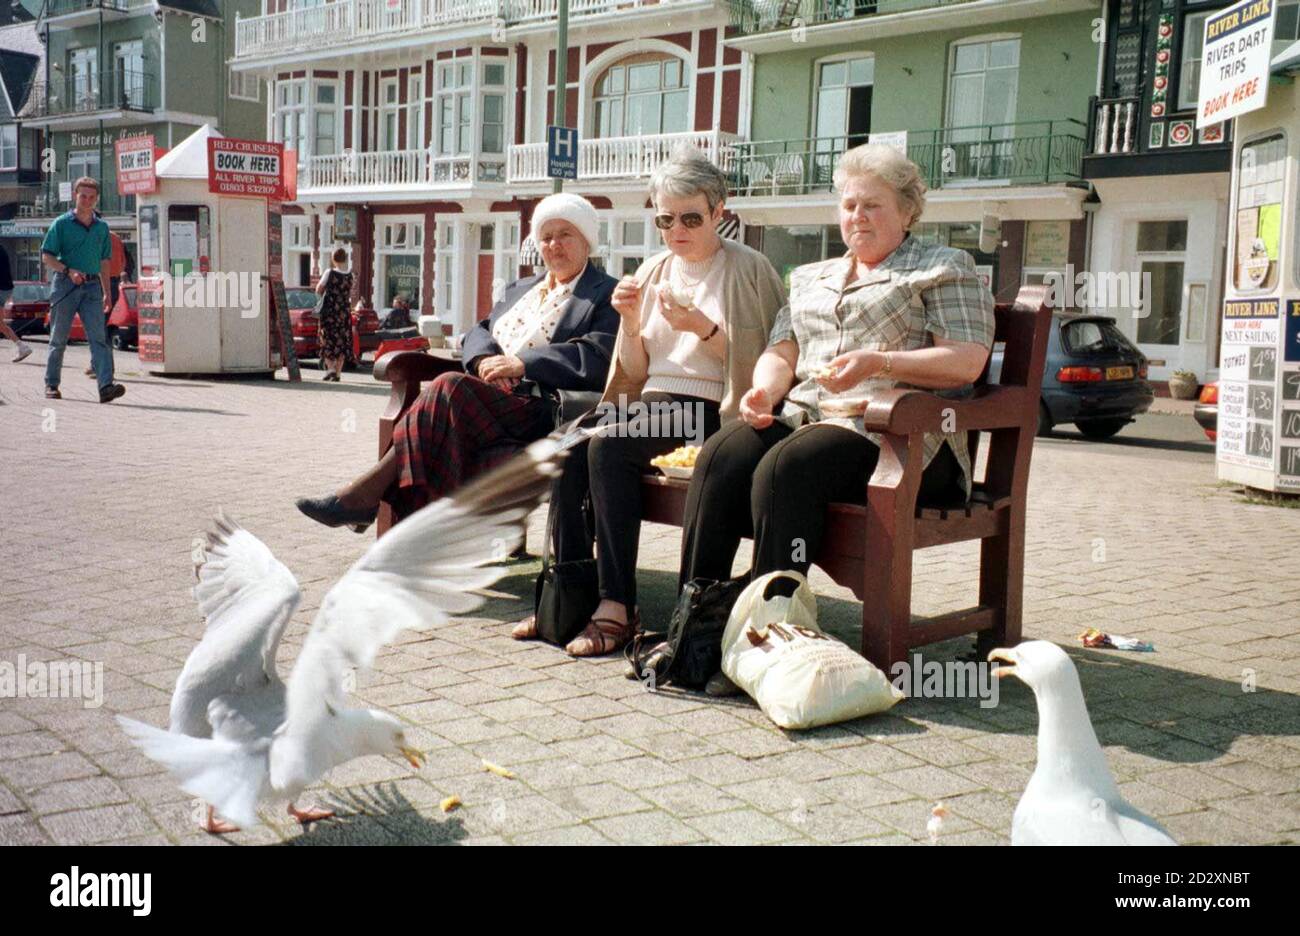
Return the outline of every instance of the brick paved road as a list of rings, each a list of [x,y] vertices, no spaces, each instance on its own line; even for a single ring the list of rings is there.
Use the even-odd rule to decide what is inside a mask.
[[[110,718],[117,711],[163,726],[172,684],[203,627],[190,597],[189,543],[219,505],[263,539],[298,576],[306,596],[281,648],[281,668],[291,665],[322,594],[369,540],[310,524],[292,507],[295,496],[324,492],[372,458],[384,391],[365,374],[328,386],[310,369],[302,385],[161,379],[144,374],[133,355],[117,355],[128,396],[108,407],[94,403],[84,346],[68,353],[62,402],[41,398],[42,347],[23,365],[10,365],[5,345],[0,371],[0,457],[6,497],[0,512],[0,659],[103,661],[103,706],[86,709],[78,700],[0,699],[0,843],[213,842],[192,823],[193,803],[127,743]],[[942,843],[1006,843],[1012,810],[1034,764],[1036,712],[1028,689],[1007,679],[998,707],[983,710],[977,700],[907,700],[888,714],[809,732],[782,733],[748,702],[668,692],[651,695],[622,677],[622,661],[574,661],[550,647],[512,642],[506,624],[527,610],[523,598],[492,600],[481,615],[430,634],[413,634],[382,658],[357,695],[402,717],[431,759],[419,774],[397,761],[369,757],[335,771],[314,798],[337,806],[341,817],[305,832],[280,817],[227,839],[236,843],[925,842],[930,807],[941,798],[950,808]],[[1212,455],[1185,416],[1149,416],[1106,446],[1065,434],[1038,443],[1032,480],[1026,599],[1026,635],[1065,644],[1079,669],[1096,730],[1125,795],[1187,843],[1294,842],[1300,835],[1300,511],[1246,505],[1213,481]],[[973,599],[974,545],[918,554],[917,610],[929,614]],[[649,526],[642,537],[646,618],[662,622],[672,599],[678,532]],[[1081,650],[1075,637],[1086,624],[1153,640],[1154,656]],[[853,643],[856,606],[818,573],[822,619]],[[527,596],[536,563],[519,564],[499,590]],[[933,647],[929,658],[949,660],[967,647],[959,641]],[[513,782],[481,770],[484,757],[516,772]],[[458,795],[465,807],[444,817],[437,802]],[[529,544],[538,549],[540,517],[534,517]]]

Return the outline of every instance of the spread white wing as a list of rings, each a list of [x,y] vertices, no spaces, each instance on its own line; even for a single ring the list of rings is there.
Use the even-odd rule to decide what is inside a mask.
[[[524,535],[527,517],[542,499],[558,471],[565,447],[553,439],[543,439],[489,474],[408,517],[370,547],[325,596],[288,681],[286,720],[271,749],[271,786],[285,792],[306,786],[333,766],[357,755],[340,747],[339,719],[347,716],[343,684],[348,669],[369,670],[378,652],[404,629],[424,629],[478,608],[484,599],[472,591],[489,587],[506,572],[500,564],[516,547]]]
[[[264,542],[219,513],[195,569],[198,580],[193,592],[207,625],[202,639],[189,656],[177,681],[170,712],[171,731],[195,737],[210,737],[208,707],[214,698],[254,691],[276,680],[275,658],[281,637],[301,598],[299,586],[289,569],[276,559]]]

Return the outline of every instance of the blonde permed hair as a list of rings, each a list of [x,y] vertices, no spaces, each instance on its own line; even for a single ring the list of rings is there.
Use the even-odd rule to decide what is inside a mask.
[[[927,189],[918,166],[897,149],[891,146],[867,143],[848,150],[840,157],[833,174],[833,182],[837,191],[842,191],[851,177],[874,175],[893,189],[903,212],[911,216],[905,227],[910,229],[920,218],[925,208],[925,193]]]

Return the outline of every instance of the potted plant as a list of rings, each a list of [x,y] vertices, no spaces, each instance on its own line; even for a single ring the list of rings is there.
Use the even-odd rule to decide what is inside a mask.
[[[1170,394],[1174,399],[1185,400],[1191,400],[1196,398],[1199,388],[1198,379],[1193,372],[1185,370],[1175,370],[1168,382]]]

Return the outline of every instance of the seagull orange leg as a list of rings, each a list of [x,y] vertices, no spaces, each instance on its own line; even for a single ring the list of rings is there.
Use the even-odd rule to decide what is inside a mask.
[[[209,805],[207,809],[206,821],[202,824],[202,828],[210,834],[225,834],[239,831],[239,827],[216,817],[214,807]]]
[[[289,814],[303,824],[330,818],[336,814],[333,810],[326,810],[318,808],[310,808],[306,810],[298,810],[292,802],[288,807]]]

